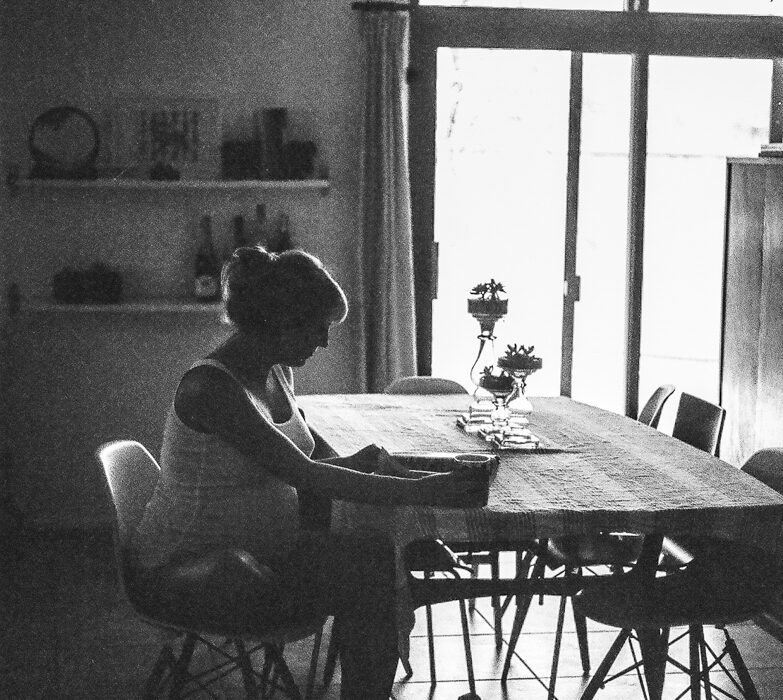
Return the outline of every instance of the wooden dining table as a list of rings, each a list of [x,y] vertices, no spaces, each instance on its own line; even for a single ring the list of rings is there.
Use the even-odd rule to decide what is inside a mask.
[[[397,559],[398,619],[403,649],[413,623],[413,606],[403,554],[406,546],[414,540],[437,538],[450,542],[517,542],[609,531],[645,534],[644,548],[637,567],[653,575],[663,536],[702,535],[748,540],[766,548],[783,562],[783,497],[740,469],[627,417],[562,397],[534,397],[529,429],[540,438],[540,447],[530,450],[496,450],[477,434],[464,432],[457,424],[458,417],[467,410],[468,395],[414,395],[350,394],[342,395],[308,395],[297,399],[309,422],[339,454],[349,454],[373,442],[393,453],[422,456],[466,452],[496,452],[501,462],[490,487],[487,505],[480,508],[453,508],[426,506],[384,506],[339,502],[333,507],[333,529],[373,528],[385,531],[394,543]]]

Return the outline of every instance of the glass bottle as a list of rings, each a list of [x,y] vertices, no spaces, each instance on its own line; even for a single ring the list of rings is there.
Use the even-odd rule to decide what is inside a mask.
[[[216,301],[220,295],[220,264],[215,249],[212,236],[212,223],[211,216],[206,215],[201,218],[200,227],[201,236],[194,263],[194,295],[197,300],[207,302]]]

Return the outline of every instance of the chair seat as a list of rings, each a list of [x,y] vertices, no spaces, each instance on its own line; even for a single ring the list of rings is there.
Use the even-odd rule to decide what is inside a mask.
[[[649,581],[642,578],[635,572],[603,580],[578,594],[573,605],[582,614],[603,624],[624,629],[664,628],[697,624],[724,625],[749,619],[761,613],[769,603],[779,583],[779,577],[772,561],[763,551],[742,544],[704,540],[705,546],[699,554],[685,569]]]
[[[441,541],[436,539],[417,540],[407,545],[405,549],[405,558],[407,569],[411,571],[438,572],[447,572],[452,573],[461,568],[466,568],[454,552]]]
[[[596,535],[553,538],[549,540],[546,563],[551,568],[556,568],[562,566],[573,568],[595,566],[599,565],[630,566],[636,561],[642,548],[643,538],[636,534],[600,533]]]

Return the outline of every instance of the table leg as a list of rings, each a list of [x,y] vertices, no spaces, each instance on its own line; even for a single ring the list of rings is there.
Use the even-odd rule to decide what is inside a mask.
[[[667,661],[668,630],[645,629],[636,631],[640,645],[644,671],[650,700],[661,700],[665,677],[665,669]],[[634,568],[635,574],[644,579],[652,580],[656,574],[664,536],[655,534],[649,534],[644,537],[641,553]]]
[[[640,644],[644,671],[650,700],[661,700],[662,696],[665,677],[665,670],[667,661],[668,629],[659,630],[651,629],[635,630]]]

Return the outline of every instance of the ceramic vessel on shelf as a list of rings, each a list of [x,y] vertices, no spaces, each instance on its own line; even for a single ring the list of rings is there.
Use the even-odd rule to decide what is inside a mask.
[[[497,363],[499,367],[512,377],[515,385],[513,393],[508,397],[506,406],[510,413],[509,422],[513,425],[526,427],[529,423],[529,416],[534,408],[525,393],[527,378],[542,367],[542,359],[533,355],[534,346],[515,345],[508,345],[505,355],[499,358]]]
[[[470,371],[470,378],[475,387],[470,407],[463,426],[467,430],[478,429],[490,422],[492,413],[495,409],[495,400],[493,395],[481,385],[481,377],[484,368],[494,364],[496,357],[494,344],[495,338],[495,324],[507,314],[509,300],[500,298],[499,294],[505,291],[502,284],[491,278],[490,282],[478,284],[470,292],[472,298],[468,298],[468,312],[479,322],[480,332],[478,336],[479,346],[477,354]]]

